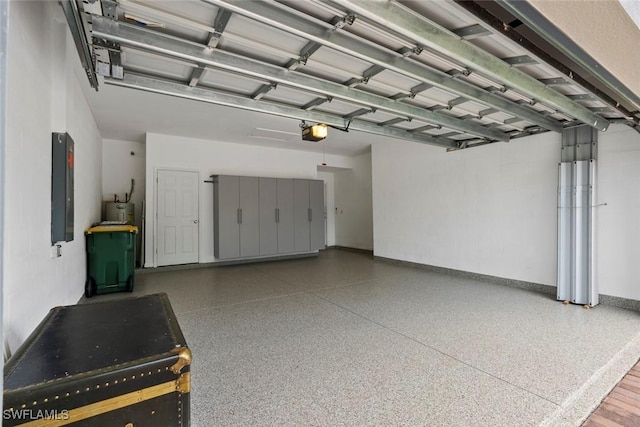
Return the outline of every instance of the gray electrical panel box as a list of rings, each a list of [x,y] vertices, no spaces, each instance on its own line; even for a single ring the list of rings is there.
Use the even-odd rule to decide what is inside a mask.
[[[52,133],[52,165],[51,214],[51,238],[52,244],[63,241],[73,241],[74,235],[74,142],[68,133]]]

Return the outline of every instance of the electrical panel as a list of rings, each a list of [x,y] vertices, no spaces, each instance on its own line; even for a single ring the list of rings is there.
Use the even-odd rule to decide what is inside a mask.
[[[51,200],[51,240],[52,244],[63,241],[72,241],[74,238],[74,142],[68,133],[54,133],[52,135],[52,177]]]

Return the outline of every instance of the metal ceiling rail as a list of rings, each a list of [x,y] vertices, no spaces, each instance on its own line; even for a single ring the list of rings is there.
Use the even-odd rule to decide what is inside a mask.
[[[424,83],[428,83],[457,95],[465,97],[523,118],[530,122],[547,129],[560,132],[563,126],[557,121],[539,114],[535,110],[517,104],[462,80],[456,79],[445,73],[431,68],[370,42],[342,32],[327,33],[330,26],[304,15],[287,10],[282,6],[264,2],[237,0],[202,0],[208,3],[231,11],[323,45],[383,67]]]
[[[87,76],[91,87],[98,91],[98,80],[93,65],[92,55],[89,48],[86,31],[86,22],[84,19],[84,14],[78,5],[75,0],[61,0],[60,4],[63,10],[68,24],[71,31],[76,48],[78,52],[82,67],[83,67]]]
[[[426,18],[418,15],[395,1],[382,0],[334,0],[349,10],[414,40],[419,43],[440,51],[455,59],[469,64],[470,68],[477,70],[501,81],[506,85],[523,92],[538,100],[550,105],[601,131],[605,131],[609,124],[607,120],[545,85],[534,78],[520,71],[484,50],[466,41],[444,29]]]
[[[363,20],[358,20],[357,25],[361,28],[383,35],[390,42],[392,41],[403,46],[402,49],[408,51],[405,56],[415,53],[414,59],[428,67],[439,69],[423,59],[429,57],[439,63],[446,64],[452,68],[445,73],[452,75],[453,72],[459,71],[461,75],[467,76],[469,69],[458,61],[455,61],[448,57],[433,49],[426,48],[405,37],[398,34],[386,31],[381,31],[380,27],[374,23]],[[491,31],[479,24],[474,24],[469,27],[459,29],[452,31],[463,39],[470,39],[494,35]],[[332,13],[338,17],[347,13],[355,19],[355,15],[344,11],[338,7],[331,4],[326,0],[306,0],[314,3],[315,5],[328,13]],[[482,78],[491,86],[502,86],[499,83],[486,77],[476,72],[473,77]],[[295,2],[292,7],[296,8]],[[456,77],[460,76],[456,73]]]
[[[125,11],[130,10],[144,15],[153,17],[163,22],[169,22],[186,29],[204,31],[210,34],[216,33],[215,28],[201,23],[191,19],[176,15],[159,8],[156,3],[152,6],[145,4],[141,4],[127,0],[120,0],[119,7]],[[262,54],[271,55],[275,57],[286,56],[292,58],[291,64],[286,67],[291,67],[293,62],[297,63],[301,56],[299,51],[295,52],[286,48],[278,47],[268,44],[268,40],[262,40],[260,41],[248,38],[229,29],[225,29],[224,34],[224,39],[258,51]],[[314,67],[318,67],[330,71],[337,68],[337,64],[329,64],[313,59]],[[337,69],[341,72],[357,75],[342,69]],[[225,12],[230,15],[231,13],[223,8],[218,11]]]
[[[279,48],[254,40],[246,38],[228,30],[223,33],[225,39],[259,51],[264,54],[272,54],[277,57],[285,54],[292,58],[285,67],[293,70],[300,66],[300,52],[293,52],[289,50]],[[133,7],[136,11],[156,17],[165,22],[170,22],[188,29],[197,29],[210,32],[213,28],[187,18],[177,17],[163,10],[153,7],[136,3],[126,0],[121,0],[119,6],[125,9]],[[408,92],[401,88],[374,80],[370,80],[365,84],[369,87],[375,86],[387,90],[394,90],[398,93],[388,98],[395,100],[401,100],[407,98],[413,98],[417,93],[428,89],[434,85],[423,83],[417,85]],[[342,73],[349,74],[351,78],[345,85],[353,87],[364,84],[362,75],[343,69],[337,69]],[[331,73],[336,70],[336,64],[328,64],[313,58],[306,58],[312,60],[312,67]],[[455,69],[464,68],[441,56],[437,56],[437,61],[443,61]],[[325,3],[321,3],[323,8],[335,14],[337,20],[341,12]],[[475,77],[487,82],[487,85],[497,85],[493,81],[476,73]],[[469,114],[475,113],[459,105],[453,109]],[[430,103],[446,106],[446,102],[441,102],[434,99],[429,99]],[[407,39],[398,37],[398,43],[411,44]],[[359,23],[371,28],[375,28],[373,24],[363,22]],[[486,120],[498,123],[502,122],[486,116]],[[199,81],[192,78],[191,85],[195,86]],[[338,20],[345,22],[349,21],[348,16]],[[307,46],[313,45],[322,46],[314,42],[309,42]],[[336,30],[332,19],[332,28],[326,31]],[[429,51],[423,51],[421,55],[429,55]],[[219,11],[231,13],[220,7]],[[406,56],[405,52],[397,52]],[[409,48],[402,48],[411,51]],[[197,67],[197,63],[192,66]]]
[[[460,142],[438,137],[415,133],[396,128],[378,126],[377,124],[357,119],[349,120],[337,115],[303,110],[299,108],[271,102],[253,100],[249,98],[196,87],[190,87],[184,84],[132,74],[126,74],[123,79],[104,78],[106,84],[136,89],[219,105],[275,115],[295,119],[324,123],[342,128],[349,126],[349,129],[388,137],[401,139],[446,148],[459,148]]]
[[[147,29],[93,15],[93,35],[97,38],[102,38],[126,45],[186,59],[211,66],[295,87],[365,105],[396,114],[443,125],[449,128],[499,141],[509,141],[508,135],[496,129],[489,129],[476,123],[462,121],[454,117],[407,104],[397,102],[382,96],[351,88],[315,77],[290,71],[285,68],[255,60],[220,50],[214,50],[196,43],[190,42]]]
[[[432,85],[422,83],[416,86],[409,91],[383,82],[374,80],[367,84],[367,88],[376,88],[385,91],[394,91],[398,93],[388,98],[394,100],[398,100],[408,98],[414,99],[423,91],[429,89]],[[478,116],[477,112],[466,109],[463,105],[457,105],[451,110],[457,110],[474,116],[478,119],[484,119],[491,122],[503,124],[503,121],[491,117],[482,115]],[[198,63],[195,61],[162,54],[163,59],[178,64],[186,65],[197,69]],[[125,55],[127,50],[136,54],[151,57],[158,57],[158,52],[149,52],[134,48],[130,49],[126,46],[123,46]],[[315,61],[313,63],[314,68],[320,67],[324,70],[331,71],[331,66]],[[432,104],[440,105],[446,108],[446,102],[440,101],[426,97],[425,100]],[[251,41],[252,48],[261,49],[267,48],[268,46]],[[236,75],[255,82],[259,78],[237,74]],[[433,107],[413,104],[420,108],[427,108],[435,111]],[[240,41],[241,37],[231,36],[235,40]],[[263,84],[270,84],[264,79],[260,79]],[[224,34],[226,38],[230,38],[227,30]],[[193,77],[190,85],[192,86]],[[357,87],[356,84],[351,87]],[[137,70],[142,72],[145,70]]]

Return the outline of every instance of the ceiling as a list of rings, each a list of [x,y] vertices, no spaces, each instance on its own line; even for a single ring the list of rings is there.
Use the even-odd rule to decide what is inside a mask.
[[[98,89],[87,95],[102,134],[107,139],[142,140],[147,132],[349,155],[365,152],[373,140],[390,138],[409,140],[455,150],[496,143],[585,123],[604,131],[614,121],[638,128],[638,105],[602,86],[582,68],[575,75],[563,60],[504,31],[511,28],[479,5],[491,2],[447,1],[285,0],[277,1],[217,0],[193,1],[61,1],[90,82]],[[300,126],[302,119],[308,124],[322,122],[333,128],[324,142],[301,141]]]
[[[320,142],[302,141],[298,120],[210,104],[174,97],[109,85],[101,85],[99,92],[85,91],[103,138],[119,140],[144,142],[146,132],[209,140],[248,144],[279,148],[349,156],[361,154],[369,151],[372,142],[384,137],[360,132],[348,132],[330,131],[330,137]]]

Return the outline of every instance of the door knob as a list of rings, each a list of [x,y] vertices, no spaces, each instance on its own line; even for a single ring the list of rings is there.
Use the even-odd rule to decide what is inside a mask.
[[[198,224],[199,222],[197,219],[193,221],[194,224]]]

